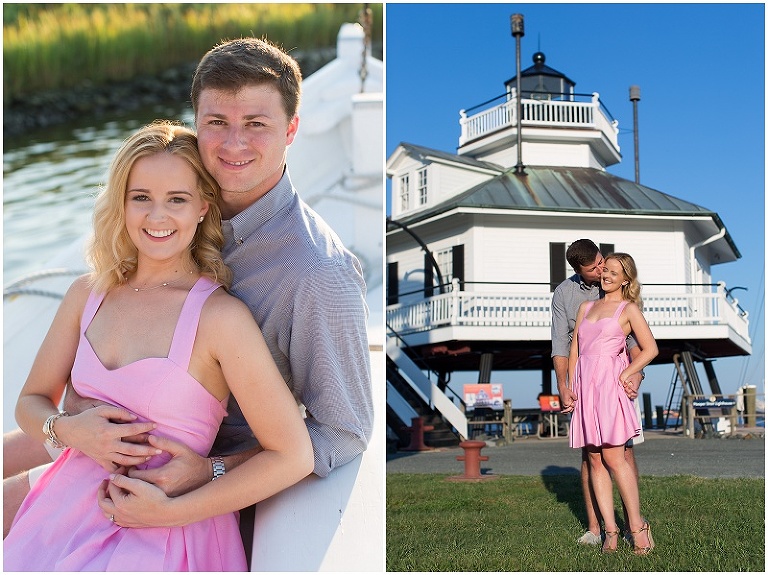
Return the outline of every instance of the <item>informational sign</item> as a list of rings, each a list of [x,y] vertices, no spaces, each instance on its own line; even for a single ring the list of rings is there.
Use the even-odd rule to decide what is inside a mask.
[[[464,384],[463,392],[464,394],[464,401],[468,410],[479,408],[490,408],[496,410],[503,410],[503,388],[502,384]]]
[[[731,408],[736,406],[736,400],[727,398],[711,398],[707,399],[696,399],[692,401],[692,406],[697,409],[706,408]]]

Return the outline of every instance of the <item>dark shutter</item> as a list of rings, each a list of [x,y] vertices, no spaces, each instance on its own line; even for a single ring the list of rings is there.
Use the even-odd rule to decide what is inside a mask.
[[[428,255],[424,253],[424,297],[432,297],[435,293],[435,270],[432,266],[432,261]]]
[[[614,244],[605,244],[601,243],[599,247],[600,247],[600,251],[601,253],[604,257],[611,253],[613,253],[615,250]]]
[[[464,289],[465,274],[464,245],[457,245],[452,247],[452,278],[458,279],[460,283],[460,290]]]
[[[424,291],[425,299],[434,295],[434,271],[431,258],[426,253],[424,256]]]
[[[549,243],[550,261],[550,288],[552,292],[559,284],[566,279],[566,267],[565,263],[566,245],[565,243]]]
[[[399,285],[398,266],[398,262],[392,262],[387,264],[387,305],[393,305],[398,303],[399,299]]]

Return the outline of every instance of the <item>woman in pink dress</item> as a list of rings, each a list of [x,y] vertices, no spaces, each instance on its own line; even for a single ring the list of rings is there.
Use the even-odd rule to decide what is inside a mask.
[[[569,360],[568,379],[576,397],[570,432],[570,446],[576,448],[587,447],[591,481],[600,513],[604,519],[605,539],[602,552],[613,552],[617,549],[619,533],[614,514],[612,477],[616,484],[626,509],[633,538],[635,554],[646,555],[654,546],[649,525],[641,517],[638,482],[624,456],[624,444],[640,432],[640,425],[632,402],[626,394],[627,379],[647,366],[658,354],[657,344],[641,311],[642,302],[635,263],[629,254],[616,253],[606,256],[601,281],[604,298],[583,303],[578,310]],[[634,335],[642,352],[630,363],[627,356],[626,337],[631,331]]]
[[[134,528],[123,524],[110,506],[115,499],[131,497],[126,469],[108,461],[96,462],[71,444],[37,482],[23,503],[4,542],[4,569],[14,571],[242,571],[247,569],[236,512],[293,484],[309,474],[314,467],[311,443],[298,407],[279,372],[248,308],[224,289],[232,277],[219,252],[223,242],[215,181],[203,169],[193,131],[167,122],[159,122],[143,128],[126,140],[112,163],[107,184],[97,200],[94,213],[94,237],[87,253],[94,272],[76,280],[66,294],[34,363],[16,406],[17,421],[27,435],[58,445],[84,414],[69,416],[57,408],[69,377],[78,393],[122,408],[135,415],[135,421],[155,424],[151,434],[181,441],[205,457],[209,452],[232,392],[264,450],[226,474],[212,462],[212,481],[198,490],[170,498],[156,488],[155,511],[170,527]],[[159,451],[137,467],[156,467],[169,460],[170,454]],[[197,511],[198,521],[187,525],[174,519],[180,509]],[[100,507],[98,493],[106,498]]]

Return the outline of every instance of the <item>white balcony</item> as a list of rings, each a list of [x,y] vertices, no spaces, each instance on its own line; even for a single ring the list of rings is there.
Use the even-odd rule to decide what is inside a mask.
[[[494,291],[461,291],[455,282],[449,292],[413,302],[387,306],[387,326],[402,336],[411,345],[433,344],[441,341],[462,340],[504,340],[510,342],[518,341],[549,340],[551,323],[551,292],[509,293],[509,288],[500,288]],[[657,286],[653,289],[643,289],[644,314],[657,341],[684,341],[707,340],[715,343],[719,340],[747,354],[751,353],[748,314],[726,295],[725,284],[720,284],[710,288],[701,287],[703,291],[692,293],[674,292],[679,286]]]
[[[588,101],[562,100],[545,100],[523,99],[521,103],[521,124],[526,141],[533,139],[549,140],[552,136],[561,141],[581,141],[592,142],[601,157],[612,164],[620,158],[620,148],[618,140],[618,121],[610,119],[600,103],[599,94],[594,93]],[[468,116],[464,109],[460,113],[460,124],[459,151],[467,151],[472,155],[496,139],[509,136],[517,129],[517,99],[513,96],[506,101]],[[556,134],[550,133],[553,127],[562,130]],[[536,129],[547,129],[542,132]]]

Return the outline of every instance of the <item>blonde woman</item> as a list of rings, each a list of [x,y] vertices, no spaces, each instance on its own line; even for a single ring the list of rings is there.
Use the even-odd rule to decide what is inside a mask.
[[[642,303],[635,262],[629,254],[616,253],[606,256],[600,282],[605,296],[599,300],[582,303],[578,311],[569,358],[568,379],[575,398],[570,437],[571,448],[587,448],[591,482],[600,513],[603,517],[605,536],[602,551],[608,553],[616,551],[619,537],[613,506],[613,478],[624,503],[636,554],[645,555],[654,547],[649,525],[641,517],[638,482],[624,455],[624,445],[641,430],[635,409],[625,390],[629,378],[647,366],[659,354],[656,342],[642,313]],[[641,351],[630,363],[627,356],[626,337],[631,331],[634,335]]]
[[[14,571],[241,571],[247,569],[236,512],[301,480],[313,470],[312,446],[303,419],[247,307],[224,290],[232,278],[219,253],[223,242],[215,182],[203,168],[193,131],[164,121],[143,128],[125,142],[112,162],[107,184],[97,200],[94,215],[94,237],[88,253],[93,272],[76,280],[66,295],[39,352],[17,404],[17,420],[26,434],[66,448],[28,494],[4,543],[4,569]],[[127,476],[129,470],[110,461],[95,461],[77,449],[75,428],[88,429],[88,412],[70,416],[56,409],[70,374],[76,393],[129,411],[139,423],[150,423],[151,434],[184,443],[204,457],[208,454],[225,412],[230,393],[236,397],[250,426],[264,450],[236,468],[220,476],[199,489],[177,497],[167,497],[160,489]],[[123,524],[112,501],[131,498],[136,490],[150,491],[153,511],[171,527],[132,528]],[[167,462],[171,455],[159,450],[136,468],[156,468]]]

